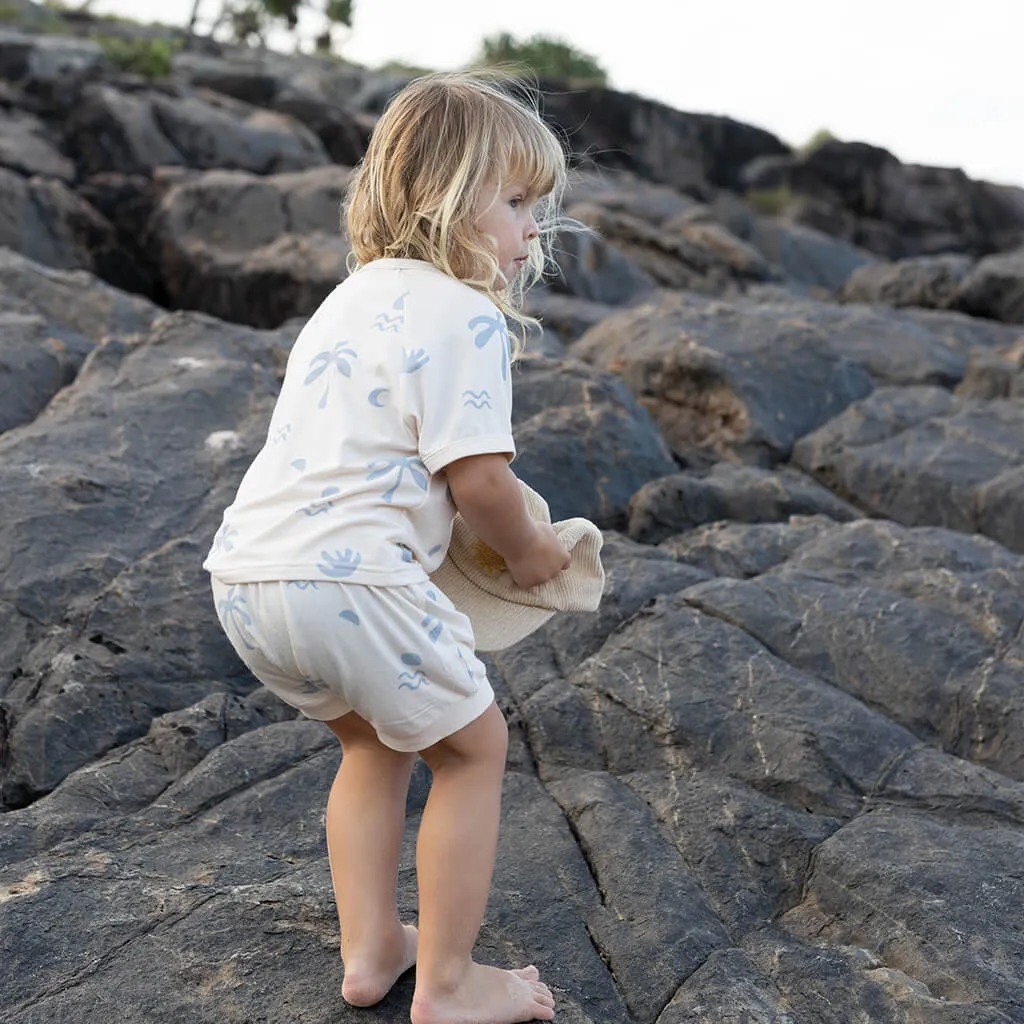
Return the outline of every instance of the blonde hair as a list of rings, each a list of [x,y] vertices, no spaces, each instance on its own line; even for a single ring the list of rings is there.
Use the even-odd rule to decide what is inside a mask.
[[[485,293],[506,316],[525,329],[538,323],[520,310],[524,292],[540,279],[550,260],[552,235],[566,222],[559,212],[567,175],[565,151],[556,135],[540,116],[533,93],[505,74],[477,71],[432,74],[412,81],[394,97],[376,125],[366,153],[347,190],[342,212],[355,263],[360,266],[384,257],[426,260],[442,271]],[[529,245],[527,263],[511,283],[506,282],[494,253],[476,229],[476,220],[490,191],[494,197],[511,182],[522,183],[536,203],[535,213],[539,234]],[[515,338],[515,354],[522,352],[522,339]]]

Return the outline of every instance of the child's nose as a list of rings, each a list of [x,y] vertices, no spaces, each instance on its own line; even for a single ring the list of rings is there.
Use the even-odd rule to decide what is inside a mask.
[[[531,214],[528,221],[525,234],[527,239],[531,240],[539,236],[539,231],[537,223],[533,215]]]

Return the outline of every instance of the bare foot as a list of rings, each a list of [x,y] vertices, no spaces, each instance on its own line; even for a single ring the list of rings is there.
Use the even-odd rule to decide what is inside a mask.
[[[364,1007],[373,1005],[384,998],[401,975],[416,963],[417,929],[411,925],[403,925],[401,933],[397,934],[387,947],[371,956],[364,956],[350,951],[345,958],[342,996],[349,1005]]]
[[[554,1017],[554,999],[547,985],[539,981],[539,972],[532,966],[510,971],[473,963],[455,990],[421,995],[422,985],[418,983],[411,1010],[411,1024],[517,1024],[536,1020],[549,1021]]]

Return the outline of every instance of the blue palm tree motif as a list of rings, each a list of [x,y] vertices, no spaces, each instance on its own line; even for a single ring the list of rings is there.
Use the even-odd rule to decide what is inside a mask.
[[[213,551],[218,552],[222,551],[229,552],[234,548],[231,538],[238,535],[238,530],[224,522],[215,536],[213,544]]]
[[[340,494],[340,489],[334,486],[330,486],[323,489],[321,493],[321,498],[301,508],[301,511],[310,517],[323,513],[329,512],[337,500],[334,496]]]
[[[467,675],[471,683],[473,682],[473,674],[470,666],[464,657],[461,650],[457,648],[457,654],[465,669],[466,669]]]
[[[245,598],[237,594],[237,587],[232,586],[226,596],[218,604],[218,611],[220,620],[225,633],[230,633],[230,627],[234,627],[236,633],[245,647],[250,650],[256,650],[257,646],[253,641],[248,628],[253,624],[253,620],[245,607],[247,603]]]
[[[402,372],[408,374],[413,373],[429,362],[430,357],[421,349],[403,350],[403,357]]]
[[[499,314],[493,317],[482,315],[475,317],[469,321],[467,326],[471,330],[481,328],[475,339],[476,348],[484,348],[496,334],[502,347],[501,377],[503,381],[507,379],[509,361],[510,345],[507,326],[503,316]]]
[[[290,434],[291,430],[291,423],[286,423],[274,431],[274,432],[271,444],[276,445],[286,440]]]
[[[332,351],[323,351],[314,356],[310,363],[310,368],[304,382],[305,385],[310,385],[320,377],[332,366],[341,374],[347,378],[351,376],[351,367],[346,357],[357,358],[357,354],[353,349],[346,347],[345,342],[338,342]],[[326,381],[325,390],[318,403],[319,408],[325,408],[330,387],[330,377]]]
[[[340,618],[356,626],[360,626],[360,620],[358,615],[355,611],[349,610],[344,610],[338,614]]]
[[[369,472],[366,477],[367,480],[373,480],[393,472],[397,471],[397,477],[393,486],[383,493],[382,497],[385,502],[391,503],[398,488],[402,482],[404,475],[408,471],[416,485],[427,492],[429,481],[429,473],[424,463],[417,457],[406,456],[394,459],[382,460],[369,464]]]
[[[292,580],[287,582],[287,586],[293,587],[304,591],[308,589],[319,590],[318,583],[315,581],[303,580]]]
[[[485,408],[492,408],[491,401],[491,396],[487,390],[482,390],[478,393],[471,390],[465,390],[462,394],[464,407],[472,406],[477,409]]]
[[[361,553],[346,549],[343,554],[339,549],[332,553],[326,550],[320,552],[323,562],[317,563],[317,567],[324,575],[334,578],[343,578],[351,575],[357,570],[361,560]]]
[[[443,545],[439,544],[430,548],[428,552],[428,556],[432,556],[438,553],[443,549]]]
[[[403,563],[411,563],[415,560],[413,551],[406,545],[401,543],[397,543],[401,553],[400,557]]]

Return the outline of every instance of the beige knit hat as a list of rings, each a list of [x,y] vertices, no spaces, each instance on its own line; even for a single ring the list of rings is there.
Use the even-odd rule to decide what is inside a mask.
[[[502,557],[474,534],[458,512],[454,520],[451,542],[445,560],[431,577],[457,608],[468,616],[472,624],[478,651],[496,651],[511,646],[538,629],[558,611],[596,611],[599,605],[605,578],[599,555],[604,540],[598,528],[585,518],[575,518],[552,524],[554,530],[571,553],[571,566],[546,583],[527,589],[515,585]],[[549,508],[543,497],[519,480],[529,515],[537,520],[551,523]]]

